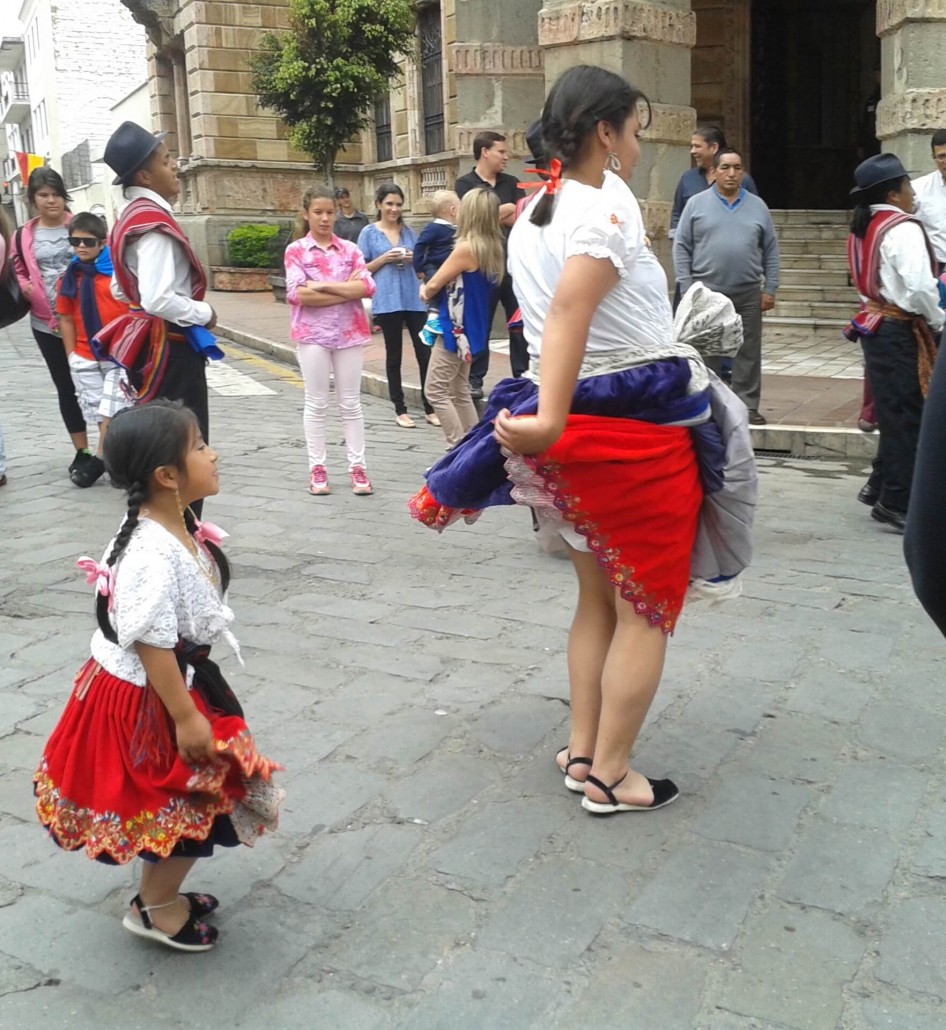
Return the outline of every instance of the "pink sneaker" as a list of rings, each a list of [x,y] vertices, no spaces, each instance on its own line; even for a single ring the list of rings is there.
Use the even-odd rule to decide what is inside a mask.
[[[373,488],[367,476],[365,468],[361,466],[354,466],[351,471],[352,489],[354,494],[359,495],[369,495],[373,493]]]
[[[319,465],[313,467],[311,471],[309,483],[309,492],[313,495],[323,495],[331,493],[326,470],[324,466]]]

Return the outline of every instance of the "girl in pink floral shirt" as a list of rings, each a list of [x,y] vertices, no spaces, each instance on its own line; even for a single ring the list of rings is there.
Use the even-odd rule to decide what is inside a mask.
[[[373,296],[376,288],[358,246],[333,235],[336,207],[333,192],[326,187],[313,187],[302,195],[302,216],[310,232],[287,247],[285,254],[287,301],[291,308],[291,338],[296,342],[298,358],[305,385],[304,426],[310,471],[309,492],[315,495],[331,493],[326,470],[325,424],[331,376],[334,372],[336,396],[344,434],[353,492],[362,496],[373,492],[366,473],[364,427],[360,393],[364,346],[370,340],[370,328],[361,298]]]

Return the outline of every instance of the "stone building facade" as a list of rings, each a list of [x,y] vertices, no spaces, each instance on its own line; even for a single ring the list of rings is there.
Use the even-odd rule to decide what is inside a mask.
[[[471,138],[483,127],[506,133],[516,163],[525,156],[524,129],[538,115],[547,87],[563,69],[582,62],[602,64],[626,75],[649,95],[653,107],[643,158],[633,180],[653,240],[663,247],[675,183],[689,162],[688,145],[693,128],[700,122],[718,124],[745,153],[762,192],[772,207],[837,208],[845,206],[852,168],[877,137],[915,173],[929,170],[928,135],[946,122],[946,0],[417,0],[418,45],[388,99],[376,107],[372,125],[340,155],[336,176],[368,211],[377,184],[394,178],[407,193],[408,217],[426,217],[426,196],[471,166]],[[302,188],[316,176],[307,157],[291,149],[280,119],[259,108],[251,92],[248,60],[262,31],[287,27],[287,0],[121,0],[148,29],[151,98],[155,127],[169,132],[171,144],[183,157],[183,218],[202,255],[219,264],[223,234],[237,222],[294,214]],[[875,123],[865,116],[879,73],[881,96]]]

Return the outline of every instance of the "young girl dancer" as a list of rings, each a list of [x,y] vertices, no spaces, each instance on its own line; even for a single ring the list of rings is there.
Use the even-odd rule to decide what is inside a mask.
[[[345,439],[353,493],[366,496],[374,492],[366,473],[364,423],[360,396],[364,346],[370,341],[370,326],[361,300],[375,294],[375,286],[358,246],[333,234],[337,201],[328,187],[314,187],[303,193],[302,214],[305,235],[288,246],[285,253],[287,300],[291,309],[291,337],[297,344],[298,359],[305,385],[304,426],[308,452],[310,494],[321,495],[332,492],[327,477],[325,425],[331,376],[334,372],[336,396]]]
[[[237,649],[228,625],[234,616],[223,600],[229,581],[229,567],[217,544],[225,534],[211,524],[201,525],[188,509],[192,501],[218,493],[216,455],[202,439],[194,413],[178,404],[159,400],[121,413],[111,423],[105,446],[105,463],[113,484],[127,492],[127,515],[101,563],[85,557],[79,563],[97,589],[96,612],[99,626],[61,718],[48,741],[34,779],[38,816],[57,844],[108,864],[124,864],[139,856],[144,860],[139,889],[122,923],[130,932],[182,951],[206,951],[213,946],[219,933],[203,921],[219,904],[211,895],[178,892],[195,859],[210,855],[214,847],[253,842],[264,828],[274,828],[280,793],[269,780],[277,765],[258,753],[237,700],[209,656],[210,645],[222,638]]]
[[[424,332],[434,337],[425,388],[426,395],[440,420],[448,447],[452,448],[479,420],[471,395],[469,377],[472,360],[488,346],[492,296],[505,271],[503,240],[499,222],[499,201],[495,194],[486,189],[474,189],[465,194],[459,206],[456,246],[444,263],[421,287],[420,294],[425,303],[440,294],[439,316],[429,320]]]

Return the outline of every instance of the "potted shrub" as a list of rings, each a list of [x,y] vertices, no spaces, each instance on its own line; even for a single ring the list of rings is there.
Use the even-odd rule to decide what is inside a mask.
[[[235,227],[225,238],[229,265],[211,267],[214,290],[245,292],[265,292],[270,288],[269,275],[273,265],[273,252],[270,245],[284,230],[277,224],[251,223]]]

